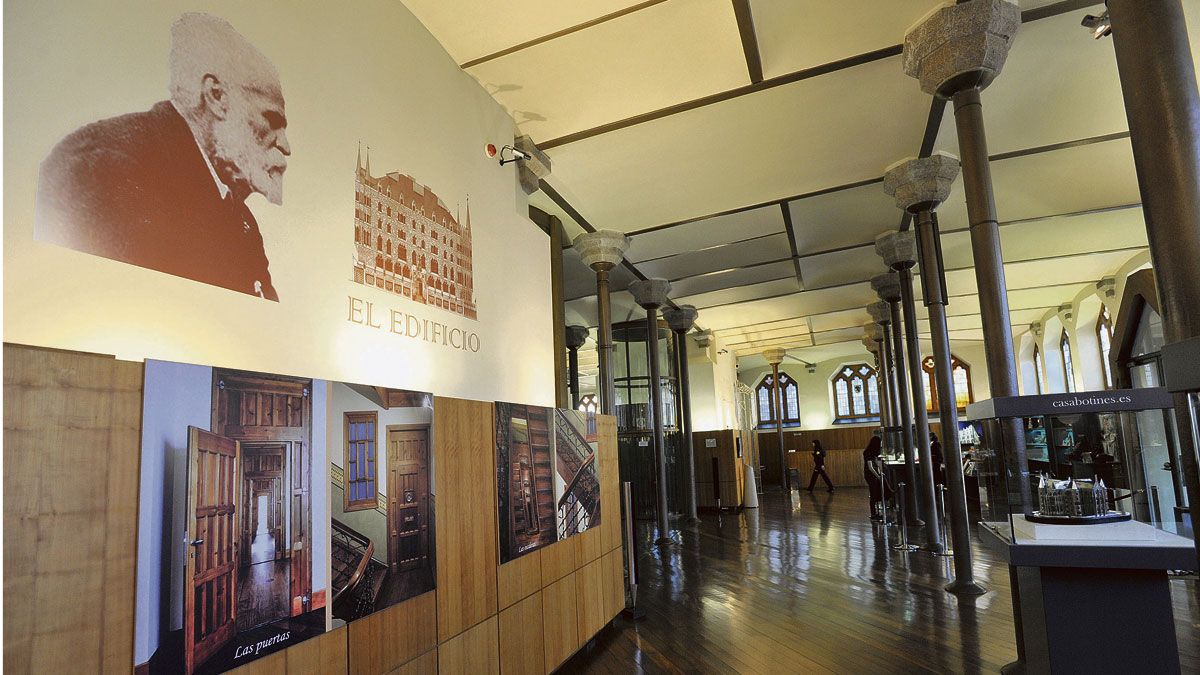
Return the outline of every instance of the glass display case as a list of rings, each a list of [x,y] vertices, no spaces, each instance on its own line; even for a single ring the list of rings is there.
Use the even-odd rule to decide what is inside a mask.
[[[1013,542],[1038,538],[1034,524],[1085,525],[1136,520],[1171,533],[1191,536],[1190,529],[1174,517],[1172,509],[1164,509],[1158,489],[1146,478],[1158,468],[1145,446],[1147,436],[1140,428],[1144,411],[1158,411],[1172,406],[1170,394],[1163,388],[1150,388],[999,398],[972,404],[967,411],[981,435],[971,459],[979,491],[981,520]],[[1083,538],[1096,535],[1094,531],[1054,528],[1054,537]],[[1014,448],[1024,443],[1026,460],[1023,466],[1018,462]]]

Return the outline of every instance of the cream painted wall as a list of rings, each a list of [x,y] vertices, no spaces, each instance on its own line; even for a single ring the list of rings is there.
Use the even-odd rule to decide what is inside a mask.
[[[549,274],[544,234],[527,219],[527,203],[511,165],[501,168],[483,153],[485,143],[512,143],[514,121],[475,80],[465,74],[400,2],[369,0],[352,4],[217,0],[145,2],[76,2],[19,0],[5,4],[4,340],[34,345],[309,376],[433,392],[442,395],[554,405]],[[167,97],[169,31],[184,11],[203,11],[226,19],[275,64],[281,76],[292,152],[284,179],[283,206],[273,206],[257,195],[247,201],[261,228],[279,304],[33,240],[33,211],[39,163],[59,140],[87,122],[147,109]],[[370,146],[373,173],[402,172],[430,187],[451,208],[470,200],[478,322],[352,282],[356,154],[359,142]],[[482,348],[476,353],[388,333],[387,311],[392,309],[478,333]],[[348,322],[350,296],[372,303],[379,329]]]
[[[735,393],[737,384],[736,357],[723,346],[719,338],[713,336],[707,349],[699,347],[693,338],[689,337],[689,371],[693,430],[700,431],[731,429],[737,426]]]
[[[1141,269],[1149,267],[1149,254],[1144,252],[1132,257],[1114,276],[1114,291],[1111,298],[1092,286],[1077,295],[1070,303],[1072,318],[1065,322],[1056,310],[1049,310],[1041,319],[1043,333],[1039,338],[1028,330],[1018,337],[1019,376],[1022,394],[1032,394],[1037,392],[1033,352],[1036,344],[1041,354],[1046,376],[1043,391],[1049,393],[1065,391],[1063,367],[1059,342],[1064,327],[1072,348],[1072,379],[1077,391],[1093,391],[1105,389],[1105,385],[1096,328],[1102,306],[1106,306],[1115,323],[1121,298],[1129,275]]]

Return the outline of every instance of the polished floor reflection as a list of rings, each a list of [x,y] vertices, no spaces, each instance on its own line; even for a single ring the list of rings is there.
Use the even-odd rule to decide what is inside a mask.
[[[676,543],[661,550],[652,545],[653,523],[639,523],[640,603],[649,616],[635,625],[619,618],[598,636],[594,645],[565,664],[562,672],[617,673],[732,673],[946,673],[995,672],[1016,657],[1007,568],[976,543],[976,575],[989,592],[981,597],[960,599],[941,590],[951,575],[951,560],[922,553],[902,554],[883,545],[883,527],[868,520],[866,489],[840,489],[834,493],[793,492],[790,502],[780,492],[764,495],[761,509],[734,515],[704,515],[699,525],[673,532]],[[1172,581],[1183,672],[1200,672],[1200,598],[1195,580]],[[1129,622],[1130,617],[1114,617],[1114,621]]]

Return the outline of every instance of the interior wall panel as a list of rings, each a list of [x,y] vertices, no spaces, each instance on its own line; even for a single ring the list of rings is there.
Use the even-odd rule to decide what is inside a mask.
[[[437,643],[437,592],[429,592],[352,622],[348,626],[349,672],[353,675],[367,675],[387,672],[436,647]]]
[[[437,471],[435,479],[440,521],[449,525],[439,529],[437,547],[437,618],[439,641],[443,642],[497,613],[497,580],[498,552],[496,514],[497,497],[496,490],[494,423],[494,407],[492,403],[437,397],[434,406],[434,445]]]

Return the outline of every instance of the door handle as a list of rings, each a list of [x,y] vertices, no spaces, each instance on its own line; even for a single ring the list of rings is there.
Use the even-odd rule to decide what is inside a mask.
[[[189,545],[194,546],[198,546],[204,543],[204,539],[196,539],[189,542]]]

